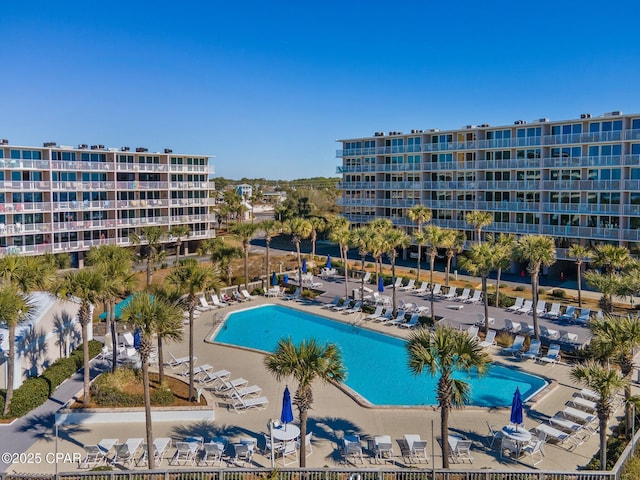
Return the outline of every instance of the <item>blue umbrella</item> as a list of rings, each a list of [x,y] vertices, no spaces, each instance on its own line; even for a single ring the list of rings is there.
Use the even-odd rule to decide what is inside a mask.
[[[327,269],[331,269],[332,267],[331,263],[331,259],[330,255],[327,255],[326,266]]]
[[[284,391],[282,405],[282,410],[280,419],[281,423],[286,424],[292,422],[294,418],[292,409],[292,405],[290,393],[287,385]]]
[[[134,331],[133,338],[133,346],[136,350],[140,348],[141,342],[141,336],[140,332],[138,328],[137,327]]]
[[[275,270],[272,274],[271,281],[271,285],[273,286],[277,286],[278,284],[278,280]]]
[[[302,273],[307,273],[307,264],[306,259],[303,259],[302,262]]]
[[[378,279],[378,291],[380,292],[384,292],[384,281],[382,277],[380,276]]]
[[[511,407],[510,422],[516,425],[516,431],[517,429],[517,425],[522,424],[523,420],[523,407],[521,395],[518,386],[514,394]]]

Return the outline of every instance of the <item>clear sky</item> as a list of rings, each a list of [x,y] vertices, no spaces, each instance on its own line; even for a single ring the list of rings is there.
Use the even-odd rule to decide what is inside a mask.
[[[637,37],[640,1],[598,1],[403,1],[166,1],[162,0],[44,1],[4,0],[0,10],[1,103],[0,136],[14,144],[31,145],[53,140],[63,145],[104,144],[109,147],[144,146],[155,152],[167,147],[177,152],[215,155],[216,175],[230,178],[251,177],[282,179],[335,175],[337,139],[367,136],[379,131],[461,127],[467,124],[510,124],[515,120],[576,118],[581,112],[597,115],[610,111],[640,112],[640,42]]]

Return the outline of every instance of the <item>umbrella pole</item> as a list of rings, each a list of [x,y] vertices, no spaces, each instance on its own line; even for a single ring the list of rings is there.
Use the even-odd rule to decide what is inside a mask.
[[[269,422],[270,430],[270,442],[271,449],[270,447],[271,453],[270,457],[271,461],[271,468],[274,468],[275,464],[274,458],[274,454],[273,433],[273,421],[271,418]]]

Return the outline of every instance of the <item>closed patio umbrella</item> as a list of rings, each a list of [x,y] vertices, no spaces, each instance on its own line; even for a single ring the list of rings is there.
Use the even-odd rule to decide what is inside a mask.
[[[302,273],[307,273],[307,264],[306,259],[303,259],[302,262]]]
[[[271,284],[272,286],[276,286],[278,285],[278,281],[277,276],[275,270],[272,274],[271,280]]]
[[[510,422],[516,426],[516,432],[517,430],[517,426],[523,422],[523,405],[521,396],[518,386],[514,393],[511,407]]]
[[[291,400],[290,391],[286,385],[283,395],[282,408],[280,420],[285,426],[286,430],[286,424],[291,423],[294,419]]]
[[[133,338],[133,346],[137,351],[140,347],[141,343],[141,335],[140,331],[137,327],[134,331]]]
[[[327,255],[326,266],[327,269],[331,269],[332,268],[331,259],[330,255]]]
[[[380,293],[384,292],[384,281],[382,277],[380,276],[378,279],[378,290]]]

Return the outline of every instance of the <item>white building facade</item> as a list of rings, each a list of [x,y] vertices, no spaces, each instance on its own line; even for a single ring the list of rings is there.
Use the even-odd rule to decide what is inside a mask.
[[[81,263],[83,255],[90,247],[105,244],[130,245],[129,232],[138,232],[145,226],[158,226],[168,231],[173,225],[187,225],[190,230],[188,241],[197,241],[215,236],[214,224],[215,216],[209,211],[214,202],[208,196],[213,187],[209,182],[210,169],[209,156],[177,154],[168,149],[161,153],[153,153],[144,148],[106,148],[102,145],[69,147],[50,142],[38,147],[12,145],[6,140],[0,140],[0,254],[21,254],[32,255],[68,252]]]
[[[521,234],[540,234],[554,237],[558,259],[567,259],[566,249],[573,243],[591,245],[606,242],[632,247],[640,241],[640,114],[626,115],[619,111],[596,117],[585,113],[571,120],[554,121],[544,118],[531,122],[519,120],[505,126],[471,125],[455,130],[413,130],[408,134],[397,132],[376,132],[373,136],[341,140],[342,148],[336,152],[343,164],[336,169],[342,176],[340,205],[346,218],[355,226],[365,224],[376,218],[388,218],[411,233],[415,225],[407,219],[407,210],[414,205],[424,205],[432,210],[434,224],[471,233],[473,227],[464,221],[466,213],[475,210],[490,212],[494,222],[483,231]]]

